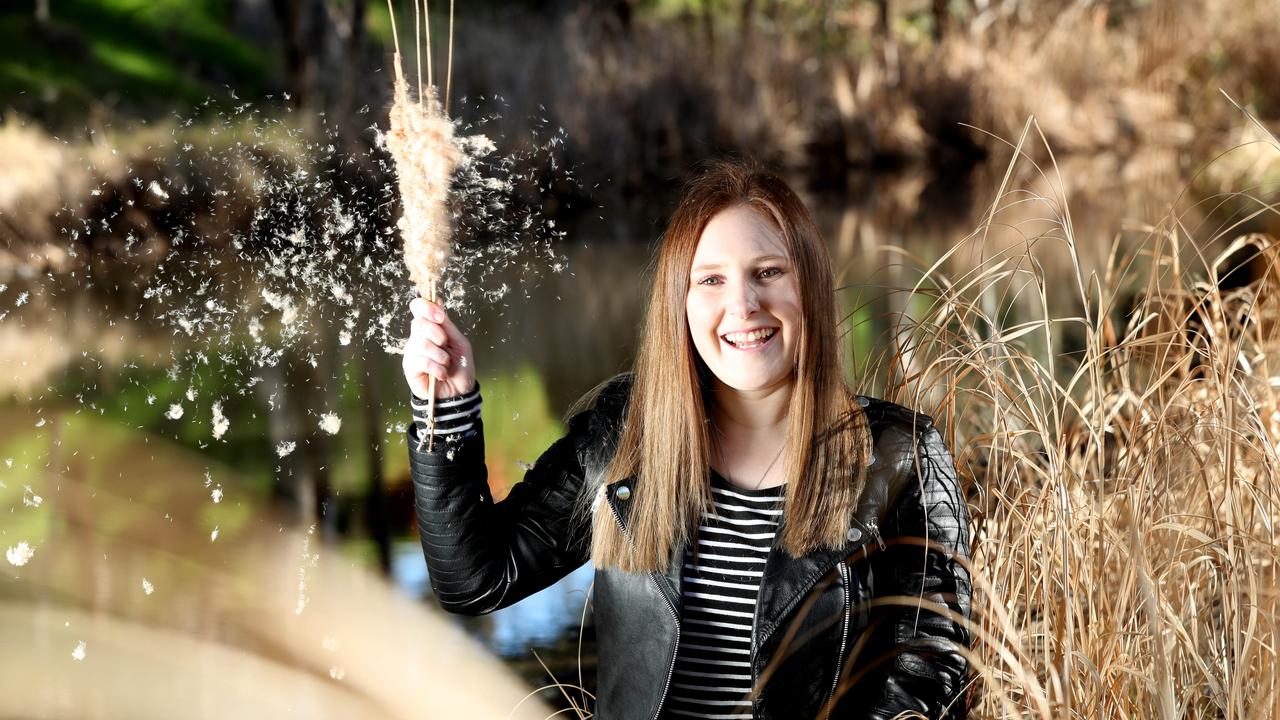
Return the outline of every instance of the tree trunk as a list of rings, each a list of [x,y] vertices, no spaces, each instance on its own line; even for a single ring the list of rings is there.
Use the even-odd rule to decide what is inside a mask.
[[[736,52],[736,71],[733,78],[733,97],[740,102],[744,102],[752,90],[754,83],[752,72],[753,64],[748,61],[752,56],[751,51],[755,41],[754,34],[756,4],[755,0],[744,0],[740,10],[740,21],[738,45]]]
[[[287,86],[291,97],[291,104],[296,108],[302,108],[311,104],[316,72],[316,52],[322,47],[324,23],[323,0],[272,0],[272,7],[281,35]]]
[[[35,9],[35,17],[38,22],[45,23],[50,19],[50,13],[49,0],[36,0]]]
[[[365,359],[362,371],[361,384],[364,410],[365,440],[364,444],[368,451],[366,471],[369,477],[369,484],[366,519],[368,531],[376,546],[379,566],[386,575],[391,576],[391,545],[385,481],[383,470],[382,435],[380,431],[381,417],[381,407],[376,384],[371,376],[376,372],[375,364]]]
[[[338,120],[344,145],[351,148],[359,131],[358,124],[354,121],[355,97],[355,86],[357,78],[364,76],[363,47],[364,26],[367,0],[352,0],[349,31],[346,38],[344,68],[338,108]]]
[[[891,0],[878,0],[878,15],[876,29],[878,36],[883,39],[888,37],[890,32],[891,6]]]
[[[320,101],[317,82],[320,64],[327,56],[326,52],[327,31],[329,24],[325,5],[328,0],[308,0],[304,6],[303,42],[305,62],[303,69],[303,80],[306,90],[308,105],[317,107]],[[331,102],[335,92],[331,87],[327,95]]]
[[[933,35],[935,42],[941,42],[949,32],[950,21],[949,0],[932,0],[933,31]]]
[[[712,4],[712,0],[703,0],[701,4],[701,20],[705,46],[706,55],[709,57],[714,57],[715,51],[715,42],[714,19]]]
[[[740,19],[740,47],[743,52],[749,52],[749,47],[753,40],[754,21],[756,0],[745,0],[741,6]]]

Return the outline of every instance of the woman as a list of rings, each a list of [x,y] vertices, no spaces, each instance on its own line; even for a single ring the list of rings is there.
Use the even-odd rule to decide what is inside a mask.
[[[439,306],[417,299],[403,368],[415,398],[409,445],[420,532],[433,588],[445,610],[470,614],[486,613],[517,602],[591,560],[596,568],[593,605],[599,648],[597,718],[890,718],[908,710],[929,717],[962,716],[969,636],[961,620],[969,614],[968,519],[950,455],[929,417],[891,403],[852,394],[842,380],[830,256],[809,211],[779,178],[740,163],[713,164],[689,184],[662,241],[635,371],[614,377],[587,397],[568,422],[568,433],[545,452],[502,502],[494,503],[487,489],[478,383],[470,344]],[[430,376],[438,379],[434,451],[419,446]]]

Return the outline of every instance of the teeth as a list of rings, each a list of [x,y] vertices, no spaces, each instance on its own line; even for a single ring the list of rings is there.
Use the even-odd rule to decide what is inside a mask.
[[[763,329],[744,333],[731,333],[724,336],[726,340],[736,345],[739,344],[754,342],[771,336],[776,331],[773,329]]]

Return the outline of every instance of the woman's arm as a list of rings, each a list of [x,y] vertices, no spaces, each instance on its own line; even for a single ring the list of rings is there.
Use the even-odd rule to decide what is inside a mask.
[[[405,378],[414,395],[408,441],[419,532],[433,589],[446,611],[468,614],[488,613],[511,604],[555,582],[587,560],[589,527],[579,528],[571,521],[583,480],[583,452],[602,430],[595,407],[577,414],[569,422],[569,432],[548,449],[502,502],[495,503],[488,488],[480,396],[471,344],[440,305],[418,298],[410,303],[413,319],[403,359]],[[428,396],[431,378],[436,378],[434,426],[428,423],[430,403],[422,399]],[[428,427],[435,427],[432,443],[419,442]]]
[[[456,435],[427,452],[425,443],[419,450],[420,426],[411,426],[408,440],[419,531],[433,589],[445,610],[465,614],[482,614],[506,607],[548,586],[583,564],[589,557],[590,517],[576,523],[574,513],[585,477],[584,458],[608,429],[600,407],[604,392],[596,405],[571,417],[567,434],[547,449],[503,501],[495,503],[488,489],[482,420],[476,418],[472,435]]]
[[[890,654],[878,697],[871,703],[870,718],[887,720],[908,711],[930,718],[966,716],[963,700],[968,671],[968,661],[956,648],[970,646],[970,635],[966,626],[930,608],[944,607],[962,617],[969,618],[972,589],[967,563],[969,552],[967,507],[959,486],[952,457],[937,429],[930,425],[922,432],[914,475],[903,488],[901,497],[888,514],[882,527],[887,548],[877,556],[874,567],[877,597],[902,596],[920,600],[918,607],[895,604],[878,608],[884,642],[879,646]]]

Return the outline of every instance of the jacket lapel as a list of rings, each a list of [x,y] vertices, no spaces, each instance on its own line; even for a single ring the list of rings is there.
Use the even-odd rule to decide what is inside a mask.
[[[821,578],[828,574],[837,564],[863,544],[865,539],[839,549],[823,548],[794,559],[776,545],[769,551],[756,603],[756,647],[761,646],[777,629],[780,624]]]
[[[682,595],[681,591],[685,549],[683,545],[673,547],[666,571],[653,573],[660,589],[675,608],[678,614],[682,612]],[[632,476],[624,480],[613,483],[605,488],[604,499],[620,523],[624,534],[630,539],[629,517],[636,477]]]
[[[885,494],[887,468],[878,462],[873,452],[863,495],[859,499],[855,517],[846,536],[847,540],[842,548],[820,548],[799,558],[793,558],[775,544],[770,550],[763,573],[756,606],[756,647],[761,646],[772,634],[820,579],[832,571],[838,563],[858,552],[870,541],[880,541],[878,527],[886,503]],[[785,523],[785,517],[780,520],[777,531],[780,536]]]

